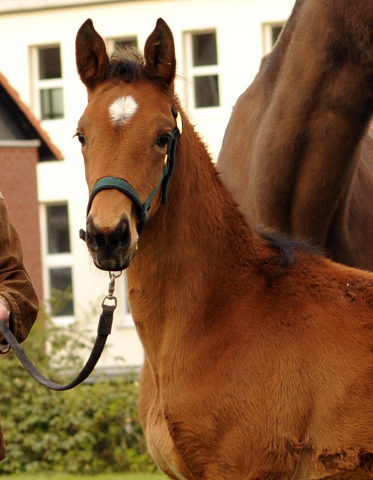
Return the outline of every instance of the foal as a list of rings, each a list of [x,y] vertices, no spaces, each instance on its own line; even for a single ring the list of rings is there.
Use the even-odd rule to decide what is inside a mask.
[[[144,60],[132,53],[109,60],[102,40],[88,19],[77,33],[76,50],[78,72],[88,91],[88,105],[78,124],[77,135],[82,147],[90,196],[86,238],[88,248],[97,267],[108,270],[127,269],[131,310],[145,353],[139,402],[140,415],[151,454],[160,467],[173,480],[267,480],[360,479],[373,478],[373,275],[333,263],[302,248],[264,239],[248,224],[218,177],[204,146],[182,110],[174,92],[176,64],[172,32],[161,18],[145,44]]]

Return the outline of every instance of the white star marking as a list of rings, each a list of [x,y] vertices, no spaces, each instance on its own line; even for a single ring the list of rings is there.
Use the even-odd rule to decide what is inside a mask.
[[[122,125],[129,122],[132,117],[139,107],[137,103],[132,95],[127,95],[129,96],[124,96],[119,98],[112,103],[109,108],[110,117],[113,124],[116,126]]]

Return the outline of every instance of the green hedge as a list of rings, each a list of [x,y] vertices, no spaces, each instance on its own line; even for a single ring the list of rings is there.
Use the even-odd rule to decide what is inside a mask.
[[[54,471],[63,471],[69,473],[94,473],[122,471],[154,471],[155,467],[147,452],[139,421],[136,404],[139,383],[129,375],[114,379],[103,379],[93,384],[84,384],[66,392],[58,392],[50,391],[36,383],[22,368],[13,353],[0,357],[0,376],[1,380],[0,399],[1,421],[6,444],[7,459],[0,464],[0,475],[19,472]],[[59,370],[65,370],[78,360],[74,352],[84,347],[81,342],[82,334],[71,328],[66,333],[49,325],[42,328],[36,327],[25,344],[25,350],[46,375],[57,381],[69,381],[49,367],[48,358],[58,355]],[[44,352],[45,338],[49,338],[48,357]]]

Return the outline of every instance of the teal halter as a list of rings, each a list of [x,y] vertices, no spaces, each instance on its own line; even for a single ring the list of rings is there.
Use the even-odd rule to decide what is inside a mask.
[[[168,201],[168,190],[169,182],[174,172],[175,166],[177,143],[182,131],[182,121],[179,113],[172,106],[172,112],[177,124],[172,130],[172,134],[168,143],[166,161],[162,171],[162,176],[158,183],[143,204],[135,190],[126,180],[120,178],[108,176],[100,179],[93,186],[89,199],[87,209],[87,217],[88,215],[94,198],[100,191],[108,189],[116,189],[123,193],[131,199],[136,208],[139,221],[136,232],[140,235],[148,218],[148,213],[152,199],[162,185],[161,203],[164,204]],[[81,229],[80,236],[84,241],[86,238],[86,232]]]

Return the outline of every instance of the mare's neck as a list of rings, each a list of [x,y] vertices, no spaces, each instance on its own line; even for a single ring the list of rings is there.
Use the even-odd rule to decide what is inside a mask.
[[[362,33],[372,19],[372,12],[361,8],[354,19],[345,23],[335,12],[335,6],[328,2],[318,2],[323,12],[312,7],[312,2],[298,0],[291,17],[272,53],[265,59],[254,83],[251,98],[258,99],[263,91],[266,96],[264,105],[260,106],[261,116],[256,123],[261,126],[257,134],[251,169],[250,193],[255,197],[250,206],[254,205],[261,223],[298,238],[310,240],[321,248],[326,248],[336,212],[348,201],[350,188],[358,160],[358,147],[370,121],[373,109],[372,94],[372,83],[368,80],[373,58],[373,52],[370,40],[363,38]],[[346,17],[352,2],[342,2]],[[314,25],[315,29],[304,30],[304,25]],[[250,104],[246,104],[247,111],[254,109]],[[340,51],[347,51],[348,55],[341,56]],[[334,45],[329,42],[331,38],[335,39]]]

